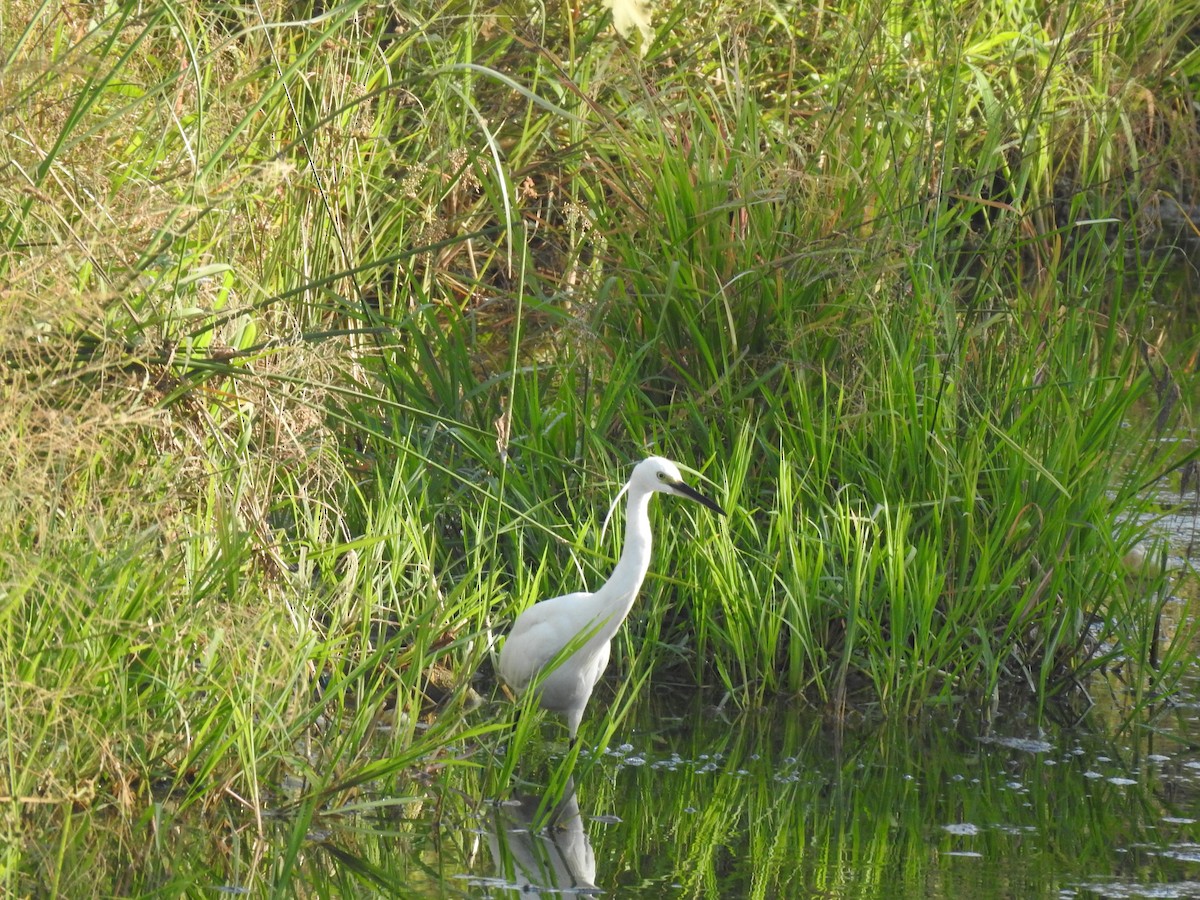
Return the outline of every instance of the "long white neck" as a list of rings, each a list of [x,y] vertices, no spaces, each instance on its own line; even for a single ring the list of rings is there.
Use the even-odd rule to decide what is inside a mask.
[[[600,644],[611,640],[630,611],[649,567],[652,548],[652,538],[648,511],[651,492],[631,492],[627,502],[625,538],[620,557],[608,581],[593,594],[591,600],[594,605],[594,622],[601,627],[589,643]]]

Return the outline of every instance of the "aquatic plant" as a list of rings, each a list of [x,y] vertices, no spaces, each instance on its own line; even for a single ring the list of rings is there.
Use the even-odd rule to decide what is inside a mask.
[[[1083,697],[1097,667],[1120,665],[1135,701],[1169,689],[1189,632],[1163,627],[1171,573],[1124,566],[1129,550],[1153,537],[1153,517],[1179,469],[1197,460],[1188,427],[1195,395],[1155,329],[1164,257],[1150,254],[1151,198],[1194,192],[1196,59],[1182,7],[1072,2],[1047,15],[1014,2],[961,11],[857,3],[806,10],[737,4],[660,10],[653,41],[627,53],[598,7],[577,21],[566,4],[541,12],[455,0],[442,6],[138,4],[11,3],[0,27],[3,178],[0,182],[0,681],[4,888],[79,893],[79,876],[122,893],[140,877],[124,851],[169,815],[202,815],[232,841],[275,809],[303,810],[271,876],[286,885],[312,817],[345,808],[364,784],[394,783],[397,807],[423,795],[421,779],[508,725],[499,714],[468,716],[472,679],[486,692],[491,640],[533,600],[600,582],[614,560],[598,539],[605,498],[648,451],[702,468],[730,519],[684,518],[613,656],[624,686],[591,737],[611,734],[638,687],[666,678],[722,689],[737,706],[788,694],[837,714],[979,707],[1026,690],[1045,706]],[[112,810],[111,822],[76,816],[76,808]],[[31,818],[55,846],[27,840]],[[526,746],[534,724],[523,720],[512,746]]]

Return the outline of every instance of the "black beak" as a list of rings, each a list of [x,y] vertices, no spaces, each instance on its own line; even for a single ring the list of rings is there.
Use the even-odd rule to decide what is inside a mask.
[[[726,515],[725,511],[716,503],[693,488],[684,482],[680,481],[672,484],[671,486],[676,493],[689,498],[697,502],[715,512],[721,515]]]

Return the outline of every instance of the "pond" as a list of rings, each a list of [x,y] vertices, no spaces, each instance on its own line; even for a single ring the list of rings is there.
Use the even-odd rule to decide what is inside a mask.
[[[697,701],[682,714],[651,701],[640,708],[625,743],[581,756],[551,825],[533,827],[544,794],[532,776],[509,796],[470,794],[475,778],[450,787],[424,835],[398,843],[361,821],[351,834],[330,833],[322,843],[354,868],[373,859],[377,880],[409,894],[492,897],[525,893],[608,894],[621,897],[1088,897],[1200,897],[1200,746],[1199,703],[1181,703],[1157,721],[1114,730],[1089,722],[1036,729],[1026,717],[1005,718],[988,733],[960,723],[833,727],[816,715],[783,707],[728,716]],[[529,766],[545,778],[560,758],[553,752]]]
[[[156,803],[127,838],[114,844],[100,816],[79,815],[40,835],[45,853],[80,856],[86,845],[99,854],[93,871],[63,871],[63,890],[116,896],[179,895],[468,897],[575,896],[714,898],[1069,898],[1200,897],[1200,670],[1193,670],[1183,692],[1151,714],[1127,722],[1120,717],[1119,681],[1077,722],[1047,720],[1040,729],[1029,714],[1002,714],[988,728],[975,719],[833,723],[813,711],[784,704],[742,712],[716,708],[701,698],[649,694],[618,724],[619,743],[578,755],[570,778],[565,777],[568,752],[558,722],[547,722],[503,784],[504,744],[463,745],[459,759],[441,757],[419,778],[371,784],[334,810],[318,801],[256,822],[244,806],[231,802],[225,813],[173,817],[169,802]],[[507,711],[487,705],[474,716],[507,715]]]
[[[785,704],[740,713],[699,698],[650,689],[618,727],[619,743],[578,754],[568,779],[568,750],[559,724],[548,720],[503,785],[505,744],[465,748],[466,763],[431,770],[422,798],[400,796],[388,814],[341,815],[305,832],[308,847],[287,877],[287,892],[343,896],[381,891],[399,896],[460,897],[544,896],[687,897],[959,898],[1200,897],[1200,667],[1170,703],[1126,721],[1119,674],[1093,688],[1095,704],[1070,722],[1051,714],[1038,728],[1031,714],[1000,713],[989,725],[970,715],[934,721],[846,722],[838,726],[814,711]],[[581,737],[600,730],[597,705]],[[504,715],[504,710],[486,705],[475,716]],[[295,830],[281,823],[280,834],[295,839]],[[218,889],[238,892],[236,880]]]

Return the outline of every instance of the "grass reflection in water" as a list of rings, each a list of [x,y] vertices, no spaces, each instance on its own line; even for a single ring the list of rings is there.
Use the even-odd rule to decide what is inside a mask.
[[[1185,851],[1200,835],[1194,817],[1194,777],[1200,769],[1195,753],[1147,739],[1111,738],[1077,726],[1038,733],[1020,717],[1008,720],[989,737],[966,723],[861,725],[836,729],[812,714],[781,706],[727,718],[698,705],[683,716],[664,718],[664,710],[646,711],[629,742],[580,759],[576,794],[599,888],[619,896],[662,896],[665,890],[685,897],[1041,897],[1086,896],[1132,884],[1180,887],[1189,875]],[[466,867],[468,882],[494,890],[512,883],[482,854]],[[554,757],[527,766],[553,781]],[[552,825],[539,832],[547,841],[561,837]]]

